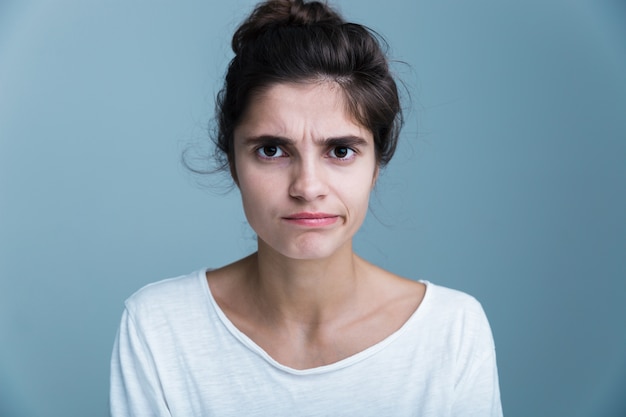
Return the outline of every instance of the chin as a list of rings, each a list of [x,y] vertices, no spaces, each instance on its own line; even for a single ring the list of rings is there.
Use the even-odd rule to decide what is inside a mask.
[[[299,260],[321,260],[330,258],[341,252],[345,245],[345,243],[341,245],[332,245],[328,242],[310,241],[300,242],[291,246],[285,251],[284,250],[283,255],[289,258]]]
[[[263,241],[262,245],[269,247],[273,251],[287,258],[295,260],[321,260],[329,258],[341,251],[345,244],[333,245],[323,239],[302,239],[296,242],[290,242],[286,244],[272,244],[272,242]],[[258,244],[261,244],[260,239]]]

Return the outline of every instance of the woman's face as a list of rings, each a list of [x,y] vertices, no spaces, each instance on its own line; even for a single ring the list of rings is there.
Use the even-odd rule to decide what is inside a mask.
[[[284,256],[295,259],[314,259],[328,257],[340,249],[351,248],[352,238],[361,225],[366,215],[371,191],[378,172],[372,133],[358,123],[347,113],[340,88],[334,82],[303,84],[282,83],[274,85],[252,99],[234,135],[234,163],[233,174],[241,192],[244,210],[249,223],[258,235],[259,245],[266,245]]]

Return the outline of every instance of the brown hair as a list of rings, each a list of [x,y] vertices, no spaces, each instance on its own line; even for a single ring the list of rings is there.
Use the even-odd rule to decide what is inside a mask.
[[[278,83],[291,82],[313,82],[326,80],[336,82],[345,94],[348,110],[357,121],[372,132],[375,144],[377,161],[380,167],[386,165],[393,155],[402,123],[402,112],[396,83],[389,70],[387,58],[377,34],[365,26],[347,22],[332,8],[318,1],[288,0],[270,0],[259,4],[235,32],[232,41],[232,48],[235,54],[228,67],[223,87],[217,97],[216,109],[217,131],[213,139],[216,145],[215,155],[221,169],[228,169],[233,160],[233,134],[252,97],[267,88]]]

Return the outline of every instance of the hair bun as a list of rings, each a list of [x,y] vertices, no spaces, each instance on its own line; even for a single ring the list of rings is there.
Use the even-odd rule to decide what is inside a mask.
[[[306,3],[301,0],[296,0],[294,1],[285,1],[292,7],[290,7],[288,19],[289,23],[303,25],[320,23],[337,24],[342,24],[343,20],[336,12],[327,5],[318,1],[314,1]]]
[[[247,42],[258,37],[260,33],[264,32],[270,28],[290,26],[304,26],[318,24],[340,25],[345,23],[339,14],[329,6],[318,1],[312,1],[306,2],[302,0],[268,0],[258,5],[247,19],[234,34],[232,42],[232,48],[236,55]]]

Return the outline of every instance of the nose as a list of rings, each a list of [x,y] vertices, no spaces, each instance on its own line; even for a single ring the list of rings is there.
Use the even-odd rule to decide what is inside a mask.
[[[317,199],[322,198],[328,194],[328,187],[323,168],[315,161],[308,160],[308,161],[301,160],[298,164],[294,164],[291,174],[292,176],[289,189],[289,195],[296,199],[304,201],[313,201]]]

